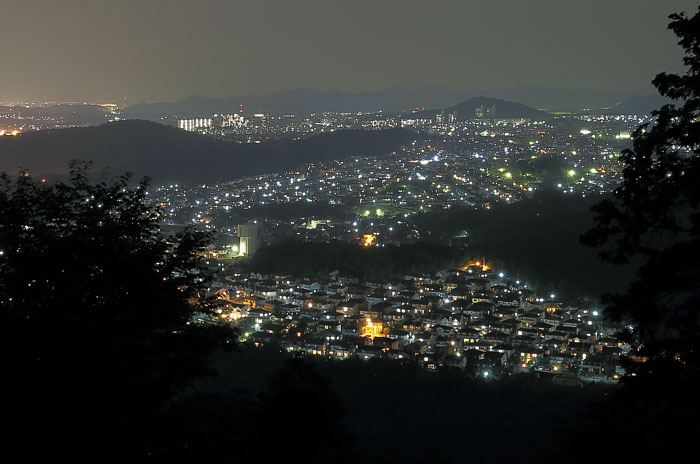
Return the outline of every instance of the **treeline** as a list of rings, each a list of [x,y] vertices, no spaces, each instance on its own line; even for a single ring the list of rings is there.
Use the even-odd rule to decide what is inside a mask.
[[[356,244],[334,241],[327,243],[311,243],[290,240],[272,244],[260,249],[250,261],[250,269],[255,272],[291,274],[301,276],[325,276],[329,273],[337,270],[342,274],[347,274],[368,280],[384,280],[400,277],[407,274],[424,273],[432,273],[458,265],[463,261],[464,250],[446,246],[436,243],[422,242],[409,244],[366,247]]]
[[[614,266],[599,259],[597,250],[586,247],[579,242],[579,236],[593,227],[593,214],[590,210],[591,206],[602,200],[603,196],[590,196],[566,195],[553,191],[544,191],[536,194],[532,198],[508,205],[497,205],[491,210],[462,209],[423,215],[416,218],[418,229],[428,232],[422,235],[436,241],[446,241],[455,236],[467,233],[466,243],[470,255],[483,256],[501,261],[508,270],[535,285],[539,291],[546,292],[554,291],[569,298],[597,298],[604,293],[622,291],[633,277],[637,265]]]

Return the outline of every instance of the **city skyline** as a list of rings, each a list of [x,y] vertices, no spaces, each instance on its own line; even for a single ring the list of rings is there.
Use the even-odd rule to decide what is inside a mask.
[[[59,101],[113,101],[125,104],[153,101],[177,101],[195,94],[213,97],[268,94],[291,88],[309,87],[323,91],[368,92],[394,87],[415,88],[442,86],[458,90],[484,88],[535,86],[654,93],[650,81],[660,71],[680,72],[680,54],[673,34],[666,29],[667,15],[677,10],[692,14],[698,6],[687,0],[676,0],[662,3],[621,1],[611,4],[596,0],[581,4],[544,1],[525,4],[521,2],[395,2],[342,4],[327,2],[244,2],[212,1],[196,3],[152,1],[145,5],[130,1],[110,4],[68,0],[59,2],[32,1],[5,6],[0,39],[11,48],[5,55],[0,101],[54,100]]]

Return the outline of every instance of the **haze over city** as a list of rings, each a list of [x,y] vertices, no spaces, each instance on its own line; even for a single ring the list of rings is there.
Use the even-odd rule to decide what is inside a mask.
[[[299,87],[356,92],[375,91],[393,87],[417,88],[441,85],[455,90],[528,86],[624,91],[641,94],[654,93],[649,81],[660,71],[679,71],[681,52],[672,33],[666,29],[666,16],[673,11],[693,11],[694,3],[688,0],[632,0],[571,2],[554,0],[442,1],[308,1],[154,0],[150,1],[34,0],[3,3],[0,43],[11,45],[3,55],[0,101],[93,101],[129,104],[151,101],[175,101],[194,95],[218,97],[266,94]]]

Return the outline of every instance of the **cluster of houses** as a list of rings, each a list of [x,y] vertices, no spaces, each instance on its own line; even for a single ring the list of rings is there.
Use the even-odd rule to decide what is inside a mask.
[[[607,325],[597,311],[566,306],[550,298],[539,298],[526,284],[508,279],[478,262],[461,269],[455,269],[431,275],[406,276],[402,281],[387,283],[371,283],[333,273],[326,279],[294,279],[288,276],[238,275],[212,287],[207,299],[211,312],[200,316],[200,321],[236,324],[246,342],[258,346],[275,343],[290,352],[344,359],[352,357],[367,359],[380,357],[415,362],[429,370],[449,368],[462,369],[484,377],[531,371],[546,371],[596,380],[617,380],[624,372],[619,359],[630,348],[615,338],[616,328]]]

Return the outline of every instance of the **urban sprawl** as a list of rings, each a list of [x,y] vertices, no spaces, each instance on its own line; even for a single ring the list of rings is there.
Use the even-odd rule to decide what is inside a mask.
[[[334,272],[323,278],[238,272],[237,263],[252,257],[263,244],[292,238],[310,242],[338,240],[374,248],[420,240],[425,233],[412,219],[421,214],[458,208],[491,209],[495,204],[516,202],[547,188],[583,197],[612,191],[621,179],[620,151],[629,145],[631,131],[649,117],[583,113],[557,115],[546,121],[491,118],[496,108],[478,108],[472,120],[458,121],[450,114],[438,113],[434,118],[376,113],[327,113],[302,116],[254,114],[167,116],[164,120],[180,128],[242,143],[258,143],[281,137],[299,138],[342,129],[374,130],[398,127],[414,130],[420,137],[395,153],[307,164],[290,171],[250,177],[212,185],[163,185],[148,192],[152,202],[164,210],[166,226],[177,228],[190,225],[217,232],[217,240],[206,255],[215,277],[208,296],[215,317],[200,314],[197,323],[229,323],[241,328],[242,339],[256,347],[274,344],[291,353],[338,358],[385,358],[417,363],[428,370],[458,368],[484,378],[531,371],[552,372],[557,382],[577,384],[582,380],[615,381],[624,373],[619,357],[629,354],[629,347],[615,338],[620,328],[607,325],[597,309],[564,305],[555,294],[537,295],[526,283],[510,278],[505,270],[494,270],[483,260],[433,274],[408,275],[390,282],[372,282]],[[4,135],[13,135],[47,125],[6,115]],[[276,205],[302,207],[284,219],[268,210]],[[111,118],[119,119],[117,107],[109,106]],[[469,231],[463,231],[453,239],[467,238]]]

